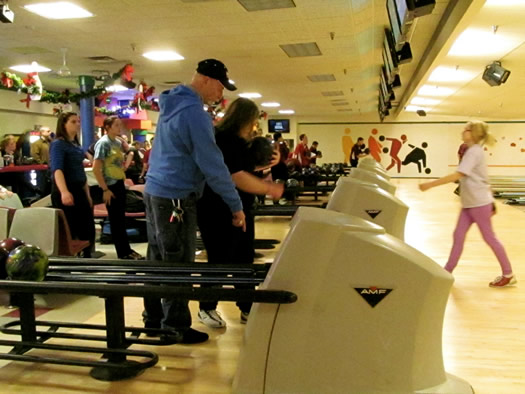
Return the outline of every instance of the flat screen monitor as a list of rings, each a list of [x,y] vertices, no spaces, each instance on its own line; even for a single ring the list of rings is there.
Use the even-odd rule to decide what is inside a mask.
[[[268,128],[270,133],[280,132],[283,133],[289,133],[290,131],[290,123],[289,119],[272,119],[268,120]]]
[[[381,90],[382,90],[385,101],[395,100],[395,95],[392,89],[391,85],[389,85],[386,81],[386,77],[385,68],[381,66],[380,80]]]
[[[396,7],[395,0],[387,0],[386,6],[392,32],[396,45],[402,41],[404,41],[404,37],[402,37],[402,32],[401,30],[402,24],[400,21]]]
[[[385,27],[384,43],[383,41],[384,53],[386,58],[387,68],[388,66],[393,74],[397,74],[398,70],[398,60],[396,51],[394,45],[391,30]]]
[[[414,6],[413,0],[387,0],[386,3],[387,12],[389,17],[395,49],[399,51],[407,40],[414,17],[414,11],[412,11]]]

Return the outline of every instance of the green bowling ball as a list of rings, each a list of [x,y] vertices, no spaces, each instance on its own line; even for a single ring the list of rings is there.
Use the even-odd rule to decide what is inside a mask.
[[[43,281],[48,271],[48,266],[49,262],[48,257],[39,247],[31,245],[22,245],[11,251],[7,259],[6,268],[8,278],[13,280],[32,281]]]

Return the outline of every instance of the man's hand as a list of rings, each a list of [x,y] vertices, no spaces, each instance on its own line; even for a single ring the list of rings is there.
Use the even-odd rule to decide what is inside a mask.
[[[284,184],[282,183],[271,183],[268,185],[270,185],[268,193],[267,193],[274,201],[280,199],[284,191]]]
[[[232,221],[232,225],[236,227],[241,227],[244,232],[246,231],[246,224],[245,215],[243,211],[242,210],[233,213]]]

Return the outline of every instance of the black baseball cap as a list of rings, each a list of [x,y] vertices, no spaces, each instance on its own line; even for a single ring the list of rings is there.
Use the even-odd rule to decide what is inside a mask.
[[[227,90],[234,91],[238,88],[230,82],[227,73],[227,69],[224,64],[220,61],[215,59],[207,59],[198,63],[197,71],[198,73],[220,81]]]

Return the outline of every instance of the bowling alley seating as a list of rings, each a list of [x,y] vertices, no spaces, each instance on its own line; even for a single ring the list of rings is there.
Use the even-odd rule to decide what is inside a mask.
[[[8,237],[9,233],[9,230],[16,210],[12,208],[4,207],[0,206],[0,239],[4,239]]]
[[[146,217],[145,209],[139,212],[128,212],[127,210],[125,214],[126,218],[126,226],[131,242],[144,242],[147,238],[145,226],[145,223],[139,222]],[[94,206],[94,217],[96,221],[102,228],[101,243],[111,243],[111,233],[109,224],[107,208],[104,202]],[[134,185],[131,180],[125,180],[128,181],[126,184],[127,189],[142,196],[145,186],[142,184]]]
[[[7,207],[15,209],[19,209],[24,207],[19,197],[15,192],[11,196],[7,196],[3,199],[0,200],[0,206],[5,207]]]
[[[55,208],[32,207],[19,209],[15,212],[9,233],[9,237],[17,238],[23,241],[27,244],[31,244],[39,247],[49,256],[75,256],[81,251],[89,245],[89,241],[75,240],[72,239],[69,227],[63,211]]]

